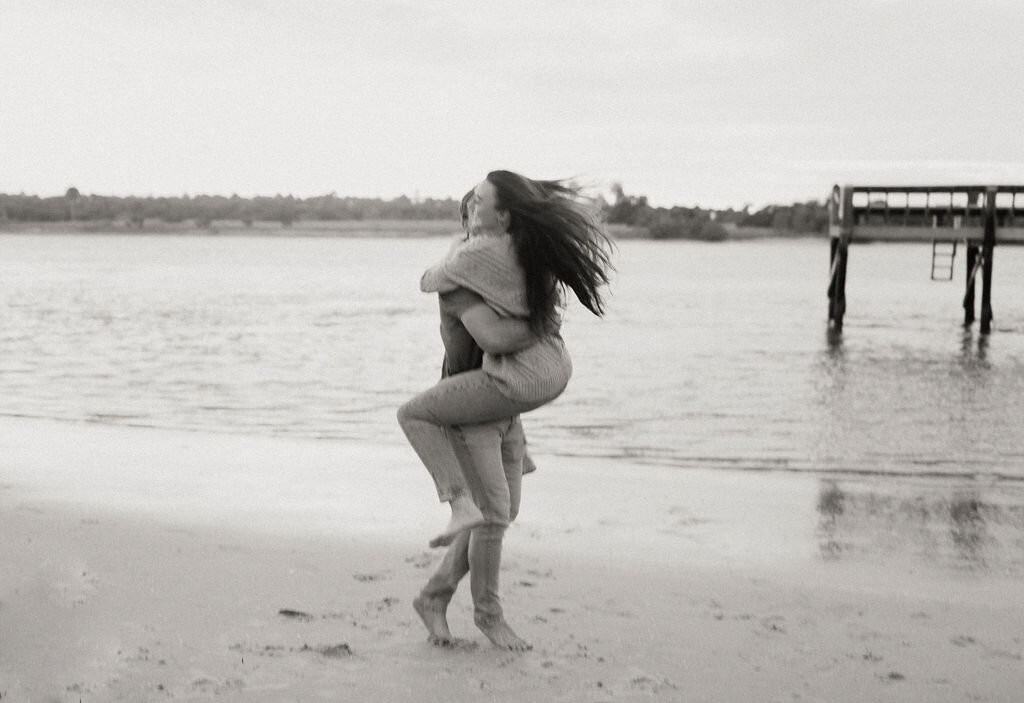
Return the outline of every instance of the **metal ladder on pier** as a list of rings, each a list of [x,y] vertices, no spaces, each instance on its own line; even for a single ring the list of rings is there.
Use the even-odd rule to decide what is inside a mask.
[[[936,281],[953,281],[954,264],[957,248],[957,241],[932,240],[933,245],[931,275],[931,280]]]

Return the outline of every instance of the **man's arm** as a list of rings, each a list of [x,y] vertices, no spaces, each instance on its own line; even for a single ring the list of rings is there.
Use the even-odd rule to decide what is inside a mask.
[[[533,345],[538,339],[525,321],[514,318],[502,318],[481,299],[480,302],[464,309],[460,316],[461,321],[481,349],[490,354],[506,354],[516,352]]]

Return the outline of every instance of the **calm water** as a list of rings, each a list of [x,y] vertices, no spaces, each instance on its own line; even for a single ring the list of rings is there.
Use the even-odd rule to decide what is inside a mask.
[[[983,474],[1024,479],[1024,249],[998,249],[995,270],[995,332],[986,338],[962,327],[962,283],[931,283],[928,245],[854,246],[850,261],[847,326],[840,340],[826,332],[827,243],[803,240],[723,244],[622,242],[608,316],[601,321],[574,304],[564,329],[577,369],[566,395],[527,419],[532,440],[542,452],[636,458],[669,465],[834,472]],[[204,430],[404,443],[393,416],[401,401],[435,380],[441,354],[434,298],[417,291],[419,272],[445,251],[440,239],[301,239],[27,235],[0,237],[0,414]]]
[[[821,475],[822,554],[847,549],[853,533],[866,540],[862,519],[877,509],[899,516],[904,530],[960,534],[959,543],[980,549],[995,539],[1004,548],[1024,546],[1024,438],[1024,248],[1001,247],[995,254],[994,332],[986,337],[962,326],[963,256],[952,283],[930,282],[931,248],[921,244],[855,245],[850,254],[846,327],[840,339],[826,330],[828,246],[824,239],[726,243],[622,241],[617,274],[607,317],[598,321],[578,305],[571,306],[563,329],[577,369],[568,390],[557,402],[528,416],[525,426],[537,453],[614,457],[673,466],[814,472]],[[405,444],[393,416],[400,402],[436,380],[441,355],[434,298],[418,291],[419,274],[448,247],[444,239],[244,238],[8,235],[0,236],[0,414],[212,431]],[[932,481],[928,490],[877,493],[879,475]]]

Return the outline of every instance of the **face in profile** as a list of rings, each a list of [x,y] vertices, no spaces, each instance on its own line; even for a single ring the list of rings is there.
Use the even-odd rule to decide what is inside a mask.
[[[488,232],[505,232],[507,225],[507,215],[498,208],[496,188],[491,182],[484,180],[477,185],[469,202],[469,225],[471,233]]]

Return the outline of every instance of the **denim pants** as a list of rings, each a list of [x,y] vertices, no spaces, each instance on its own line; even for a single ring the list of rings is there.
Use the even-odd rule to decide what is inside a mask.
[[[419,394],[398,409],[398,421],[409,442],[433,478],[439,499],[443,502],[470,493],[488,522],[507,525],[510,518],[510,502],[506,497],[507,481],[501,460],[502,434],[517,433],[522,444],[522,428],[516,416],[554,400],[550,398],[529,402],[511,400],[501,393],[488,374],[479,369],[444,378],[431,388]],[[496,430],[503,422],[507,427],[502,431]],[[482,430],[470,429],[480,425]],[[520,447],[520,470],[522,451]]]
[[[503,617],[499,594],[499,578],[503,536],[508,522],[490,521],[485,524],[458,534],[421,593],[428,608],[444,610],[453,596],[460,581],[469,573],[475,620],[482,624],[490,624]],[[508,521],[515,520],[520,506],[524,436],[520,420],[517,416],[506,420],[458,427],[453,448],[460,461],[486,470],[479,472],[480,476],[502,475],[504,480],[487,483],[470,478],[468,482],[474,498],[486,516],[507,516]]]

